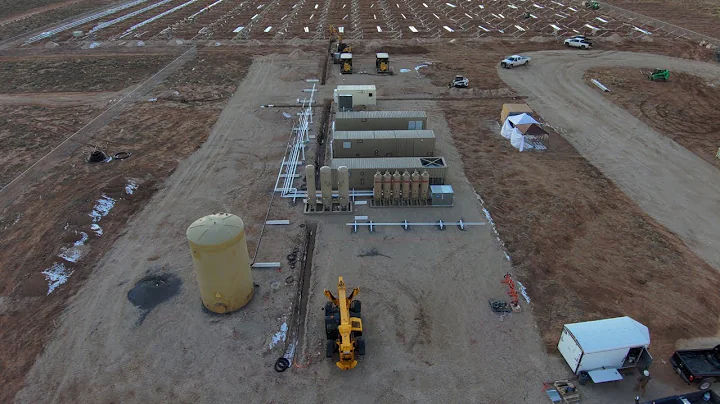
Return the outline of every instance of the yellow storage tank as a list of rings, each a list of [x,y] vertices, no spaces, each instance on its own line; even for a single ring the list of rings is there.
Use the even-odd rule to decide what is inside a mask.
[[[237,216],[226,213],[217,213],[198,219],[189,226],[186,233],[189,243],[202,299],[204,306],[209,310],[216,313],[227,313],[240,309],[250,301],[254,293],[254,289],[243,220]]]

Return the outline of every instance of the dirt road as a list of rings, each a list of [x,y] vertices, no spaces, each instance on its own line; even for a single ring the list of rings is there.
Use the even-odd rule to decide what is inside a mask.
[[[622,52],[543,51],[527,54],[533,58],[531,67],[499,71],[500,77],[522,95],[527,95],[530,106],[561,133],[580,153],[612,180],[649,215],[676,234],[702,258],[720,271],[720,217],[716,214],[720,206],[720,177],[716,168],[668,138],[656,132],[621,108],[607,101],[598,90],[587,85],[583,80],[584,70],[597,67],[625,66],[648,70],[657,67],[694,74],[709,79],[717,78],[720,73],[720,66],[656,55]]]

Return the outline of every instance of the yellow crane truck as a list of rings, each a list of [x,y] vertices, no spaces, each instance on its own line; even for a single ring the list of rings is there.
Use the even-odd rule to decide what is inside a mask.
[[[365,355],[365,342],[362,335],[361,302],[353,299],[359,292],[359,288],[354,288],[348,297],[343,277],[339,277],[337,298],[328,290],[323,291],[330,301],[325,304],[325,323],[327,339],[326,344],[326,357],[331,358],[339,351],[339,361],[335,364],[342,370],[348,370],[354,368],[357,364],[357,356]]]

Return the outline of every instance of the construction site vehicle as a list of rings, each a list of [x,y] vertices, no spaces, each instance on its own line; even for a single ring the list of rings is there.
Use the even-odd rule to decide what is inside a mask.
[[[350,45],[343,42],[342,34],[336,27],[331,25],[329,28],[330,35],[331,37],[331,41],[336,41],[332,47],[331,45],[331,51],[333,58],[333,64],[340,64],[341,62],[340,55],[343,53],[352,53],[352,48]]]
[[[598,10],[600,7],[599,3],[596,1],[586,1],[585,4],[586,7],[591,9],[594,10]]]
[[[391,74],[390,68],[389,57],[389,53],[376,53],[376,70],[377,74]]]
[[[352,53],[341,53],[340,55],[341,67],[341,73],[344,74],[351,74],[353,73],[352,64]]]
[[[501,67],[506,68],[512,68],[516,66],[527,66],[532,58],[520,55],[513,55],[504,59],[501,63]]]
[[[362,335],[361,302],[353,299],[359,292],[359,288],[354,288],[348,296],[343,277],[339,277],[338,286],[338,294],[336,298],[327,288],[324,293],[330,301],[325,304],[326,349],[326,357],[331,358],[339,351],[339,360],[335,364],[342,370],[348,370],[354,368],[357,364],[356,357],[365,355],[365,341]]]
[[[469,85],[469,80],[461,75],[456,75],[456,76],[453,80],[449,85],[449,88],[454,88],[452,87],[459,88],[467,88]]]
[[[649,75],[649,79],[652,81],[659,81],[657,80],[667,81],[669,78],[669,74],[670,74],[669,70],[665,69],[656,69]]]
[[[572,37],[574,38],[565,39],[564,44],[569,47],[574,47],[582,49],[588,49],[592,46],[592,42],[589,40],[583,37]]]
[[[720,345],[713,348],[709,349],[677,350],[670,359],[670,363],[678,375],[687,383],[698,383],[699,390],[708,390],[716,380],[720,379]]]

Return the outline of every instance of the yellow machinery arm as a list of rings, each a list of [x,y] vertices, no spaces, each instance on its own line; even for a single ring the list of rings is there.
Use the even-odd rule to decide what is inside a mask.
[[[348,370],[354,368],[357,364],[356,356],[358,349],[358,342],[354,335],[362,335],[362,322],[360,318],[356,317],[351,317],[350,307],[354,298],[359,292],[359,288],[354,288],[348,297],[347,293],[347,289],[342,277],[339,277],[338,286],[338,294],[337,299],[327,288],[324,292],[332,304],[339,309],[340,319],[339,325],[337,326],[338,336],[335,343],[340,354],[340,359],[336,364],[341,370]],[[359,353],[364,355],[364,340],[361,340],[362,348]]]

